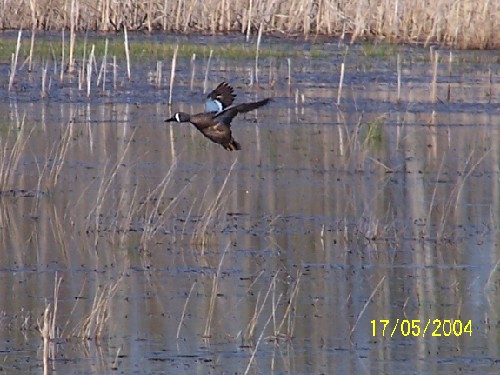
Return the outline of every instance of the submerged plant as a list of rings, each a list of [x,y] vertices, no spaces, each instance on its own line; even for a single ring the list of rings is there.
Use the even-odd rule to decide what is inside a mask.
[[[383,126],[384,124],[380,121],[384,119],[382,117],[378,117],[378,118],[374,120],[367,123],[366,126],[367,130],[364,142],[373,145],[378,145],[380,146],[382,142],[383,130]]]

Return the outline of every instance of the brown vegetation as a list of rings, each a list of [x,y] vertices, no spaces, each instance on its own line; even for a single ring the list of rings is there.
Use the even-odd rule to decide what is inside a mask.
[[[204,1],[186,0],[167,1],[153,0],[132,1],[128,0],[98,0],[94,1],[72,0],[6,0],[0,3],[0,29],[20,29],[59,30],[63,28],[74,30],[97,30],[104,31],[121,30],[125,27],[130,30],[163,31],[187,33],[197,32],[212,33],[236,31],[249,34],[262,28],[264,32],[288,35],[331,35],[344,37],[348,34],[352,40],[372,37],[402,42],[420,42],[444,44],[459,48],[500,48],[500,2],[484,0],[475,1],[433,0],[416,2],[409,0],[387,0],[383,1],[349,0],[326,1],[322,0],[235,0],[208,0]]]

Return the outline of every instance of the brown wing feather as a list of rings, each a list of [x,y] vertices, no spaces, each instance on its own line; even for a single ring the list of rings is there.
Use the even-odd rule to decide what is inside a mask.
[[[207,98],[214,100],[217,100],[221,102],[224,108],[229,107],[233,102],[236,96],[232,87],[226,82],[221,82],[212,92],[208,94]]]

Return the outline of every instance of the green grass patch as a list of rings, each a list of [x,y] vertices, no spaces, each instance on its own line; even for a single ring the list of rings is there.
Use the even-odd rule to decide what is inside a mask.
[[[178,58],[191,58],[193,54],[202,58],[208,58],[212,49],[213,57],[239,60],[256,58],[256,44],[236,43],[199,44],[188,42],[177,43],[142,40],[129,40],[130,57],[132,61],[149,60],[153,61],[171,58],[177,44],[179,45]],[[63,45],[61,40],[37,38],[35,42],[33,54],[35,60],[61,59]],[[86,38],[78,36],[75,44],[74,55],[76,59],[83,57],[84,49],[88,57],[93,44],[95,57],[102,57],[105,53],[105,38]],[[259,58],[281,58],[292,57],[301,55],[303,51],[290,48],[286,44],[278,43],[262,43],[259,52]],[[0,62],[9,63],[16,48],[16,38],[0,39]],[[126,58],[123,38],[109,38],[107,56],[115,56],[119,59]],[[21,42],[20,55],[21,61],[29,55],[30,40],[26,38]],[[311,57],[323,57],[322,53],[317,47],[311,51]],[[65,40],[64,47],[66,57],[69,53],[69,39]]]
[[[380,58],[391,57],[396,56],[399,51],[399,46],[382,43],[364,43],[361,47],[361,53],[364,57],[373,58]]]
[[[366,133],[364,143],[373,146],[377,148],[382,146],[383,130],[384,123],[385,117],[381,116],[366,123]]]

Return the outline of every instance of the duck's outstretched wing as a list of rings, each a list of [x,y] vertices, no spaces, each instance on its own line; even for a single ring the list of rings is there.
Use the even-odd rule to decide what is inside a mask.
[[[212,92],[208,94],[206,103],[205,104],[205,112],[221,112],[232,104],[236,96],[232,87],[226,82],[221,82]]]
[[[239,113],[245,113],[254,110],[267,104],[271,101],[271,98],[267,98],[256,102],[243,103],[228,107],[215,115],[214,118],[215,119],[222,122],[229,127],[230,127],[232,119]]]

